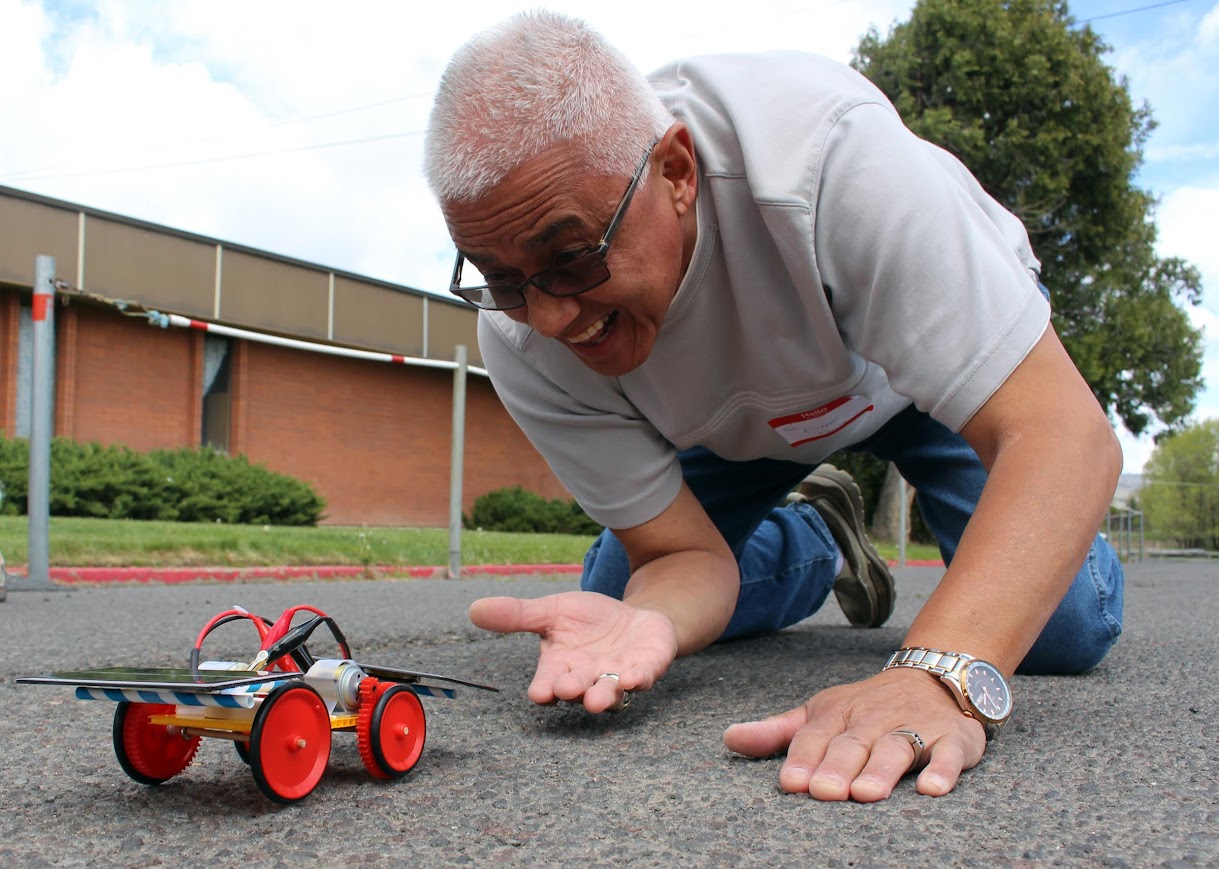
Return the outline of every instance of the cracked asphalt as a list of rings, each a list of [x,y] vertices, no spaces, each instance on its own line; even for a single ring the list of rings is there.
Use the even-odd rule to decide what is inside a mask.
[[[730,755],[720,741],[726,725],[785,710],[820,688],[869,675],[882,664],[941,575],[941,567],[898,570],[898,608],[886,627],[852,630],[832,602],[811,620],[770,637],[721,645],[677,662],[662,681],[618,716],[589,716],[577,707],[536,708],[524,696],[536,658],[536,637],[487,635],[470,625],[464,613],[471,600],[490,594],[535,596],[576,587],[574,578],[439,579],[80,588],[53,592],[11,592],[0,608],[0,762],[5,788],[0,813],[0,864],[7,866],[454,866],[496,863],[527,866],[1044,866],[1219,866],[1219,563],[1147,562],[1128,566],[1126,633],[1104,664],[1086,677],[1017,678],[1014,721],[952,794],[939,800],[917,795],[909,777],[880,805],[825,804],[777,790],[780,759],[753,760]],[[373,781],[364,771],[352,734],[336,733],[328,770],[312,796],[290,807],[267,801],[228,742],[205,739],[193,765],[156,788],[135,783],[119,767],[111,742],[112,703],[76,700],[70,688],[14,684],[16,676],[113,665],[183,666],[197,632],[210,617],[234,604],[271,617],[299,602],[316,605],[337,619],[360,661],[498,684],[501,694],[462,689],[455,700],[424,698],[429,733],[421,763],[400,782]],[[257,644],[235,623],[208,637],[204,659],[249,659]]]

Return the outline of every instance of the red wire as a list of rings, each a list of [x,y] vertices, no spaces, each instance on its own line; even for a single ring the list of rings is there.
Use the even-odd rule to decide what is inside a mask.
[[[200,649],[205,638],[220,620],[227,617],[234,616],[245,618],[253,622],[260,635],[260,641],[266,638],[267,628],[262,619],[246,611],[238,609],[230,609],[218,614],[208,621],[197,637],[194,648]]]

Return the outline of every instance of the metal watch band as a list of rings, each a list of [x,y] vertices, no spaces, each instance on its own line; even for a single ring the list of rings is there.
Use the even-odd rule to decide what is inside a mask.
[[[882,670],[900,667],[923,669],[941,675],[949,675],[956,674],[970,661],[975,657],[962,653],[951,653],[923,647],[908,647],[897,650],[892,654]]]

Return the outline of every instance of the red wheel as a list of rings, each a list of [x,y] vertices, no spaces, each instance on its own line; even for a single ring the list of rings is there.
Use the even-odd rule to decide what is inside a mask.
[[[327,766],[331,748],[330,717],[325,705],[316,690],[297,681],[276,687],[260,704],[254,718],[249,745],[249,762],[258,787],[271,800],[285,804],[295,802],[309,795],[318,783]]]
[[[366,678],[360,685],[360,710],[357,725],[357,743],[366,769],[374,778],[389,779],[402,777],[416,765],[423,751],[426,735],[425,715],[421,702],[412,688],[403,684],[382,683]]]
[[[170,733],[166,725],[150,724],[150,715],[173,714],[176,707],[171,704],[157,704],[120,702],[116,709],[112,731],[115,751],[122,768],[132,779],[143,784],[156,785],[168,780],[186,768],[191,762],[201,742],[200,736],[187,738],[177,733]]]

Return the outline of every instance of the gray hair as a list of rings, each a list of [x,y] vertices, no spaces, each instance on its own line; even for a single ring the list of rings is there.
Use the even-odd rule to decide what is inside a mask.
[[[430,117],[425,147],[425,172],[430,189],[441,202],[473,201],[481,197],[514,169],[553,146],[574,142],[589,170],[607,175],[631,176],[647,144],[663,135],[674,120],[638,69],[585,22],[545,10],[520,12],[473,38],[455,53],[444,73]]]

